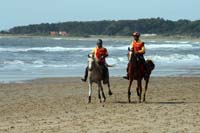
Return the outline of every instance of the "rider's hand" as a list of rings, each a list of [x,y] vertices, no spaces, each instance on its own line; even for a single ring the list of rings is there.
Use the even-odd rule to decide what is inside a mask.
[[[105,58],[102,54],[101,59]]]

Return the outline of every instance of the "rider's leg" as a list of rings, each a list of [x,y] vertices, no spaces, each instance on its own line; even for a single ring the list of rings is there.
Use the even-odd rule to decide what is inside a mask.
[[[129,63],[128,63],[126,71],[127,71],[127,75],[125,76],[123,76],[123,78],[129,80],[128,70],[129,68]]]
[[[146,62],[143,55],[140,55],[139,57],[144,67],[144,79],[146,80],[148,78],[147,67]]]
[[[102,64],[103,68],[103,78],[104,76],[103,80],[104,78],[103,82],[105,85],[108,81],[109,77],[109,72],[107,66],[104,64]]]
[[[87,80],[88,72],[88,67],[86,67],[85,72],[84,78],[80,79],[84,82],[88,81]]]
[[[128,70],[129,68],[129,62],[127,65],[127,70],[126,68],[127,73],[125,77],[124,75],[123,78],[129,80]],[[132,52],[130,50],[128,53],[128,61],[130,62],[132,56]]]

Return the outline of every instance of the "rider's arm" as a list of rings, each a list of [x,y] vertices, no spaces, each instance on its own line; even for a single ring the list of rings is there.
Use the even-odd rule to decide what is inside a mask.
[[[108,57],[108,53],[106,47],[105,50],[104,58]]]
[[[141,49],[136,52],[137,53],[141,54],[145,54],[145,51],[144,42],[141,42]]]
[[[104,48],[104,52],[101,56],[101,58],[105,58],[108,57],[108,53],[106,48]]]
[[[133,43],[132,41],[130,44],[130,49],[131,51],[134,50]]]
[[[94,49],[96,48],[92,49],[91,53],[94,57],[95,53],[96,49]]]
[[[140,54],[145,54],[145,48],[144,46],[141,48],[142,49],[137,52]]]

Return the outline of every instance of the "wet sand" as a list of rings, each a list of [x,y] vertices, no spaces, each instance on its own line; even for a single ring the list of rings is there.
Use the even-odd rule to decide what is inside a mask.
[[[99,103],[97,96],[97,88],[95,84],[94,86],[91,104],[87,104],[88,88],[88,84],[80,82],[80,78],[53,78],[39,79],[24,83],[20,83],[0,84],[0,132],[4,133],[5,132],[22,133],[27,132],[42,132],[49,133],[53,132],[74,133],[94,132],[103,133],[127,132],[144,133],[198,133],[200,130],[200,77],[161,77],[163,78],[155,77],[150,79],[149,87],[147,92],[146,103],[138,103],[138,98],[135,89],[135,81],[132,90],[132,103],[127,103],[127,93],[128,81],[120,78],[111,78],[111,88],[113,92],[113,96],[108,96],[108,90],[106,86],[103,87],[107,98],[105,103]]]

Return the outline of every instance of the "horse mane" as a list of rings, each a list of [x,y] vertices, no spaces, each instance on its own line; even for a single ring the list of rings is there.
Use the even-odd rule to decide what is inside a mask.
[[[140,67],[140,63],[137,58],[137,57],[134,52],[135,51],[133,51],[130,58],[129,65],[129,71],[128,69],[129,76],[133,78],[134,79],[141,78],[143,74],[139,71],[141,71]]]
[[[98,62],[94,56],[88,55],[88,58],[92,58],[94,60],[94,64],[95,66],[93,70],[93,71],[98,72],[101,74],[103,74],[103,69],[102,71],[101,67]]]

